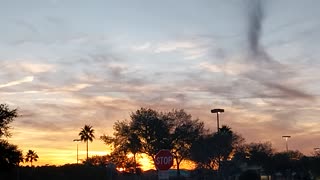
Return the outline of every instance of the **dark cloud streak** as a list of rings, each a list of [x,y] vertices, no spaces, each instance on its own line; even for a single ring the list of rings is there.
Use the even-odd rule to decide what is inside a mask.
[[[249,8],[249,18],[248,39],[250,48],[254,54],[255,55],[261,54],[260,53],[260,39],[262,28],[262,23],[264,15],[264,10],[261,3],[263,3],[259,0],[251,0],[249,4],[250,5],[252,5]]]
[[[245,74],[246,77],[264,86],[268,89],[275,90],[286,97],[293,98],[308,100],[312,100],[315,98],[313,96],[301,90],[288,86],[286,82],[295,74],[289,70],[289,68],[275,60],[270,56],[261,44],[260,40],[262,32],[263,22],[265,12],[264,11],[264,3],[260,0],[249,0],[248,7],[249,16],[248,17],[248,35],[249,51],[250,55],[249,58],[249,62],[255,65],[256,69]]]

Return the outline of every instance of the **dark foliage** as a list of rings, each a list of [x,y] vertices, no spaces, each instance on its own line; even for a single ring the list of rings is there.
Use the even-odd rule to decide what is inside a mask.
[[[81,165],[69,164],[71,165],[57,166],[53,166],[31,167],[22,167],[14,169],[13,171],[0,174],[0,179],[9,180],[18,180],[16,179],[25,180],[154,180],[158,179],[156,171],[148,171],[141,174],[136,174],[125,172],[117,172],[114,168],[106,166],[102,167],[103,166],[95,166]],[[182,177],[178,178],[174,177],[170,177],[170,180],[181,180],[186,179]]]
[[[9,124],[18,116],[17,113],[17,109],[9,109],[8,105],[4,104],[0,104],[0,139],[3,136],[7,137],[11,136],[11,135],[9,131],[10,127]]]
[[[231,131],[230,127],[224,126],[219,130],[221,131],[211,134],[205,135],[199,138],[200,139],[191,146],[191,152],[192,158],[197,164],[199,168],[205,168],[213,170],[219,169],[222,164],[230,158],[231,154],[238,144],[242,142],[242,138]]]
[[[191,159],[191,147],[193,143],[198,141],[200,137],[204,134],[205,130],[204,129],[204,123],[199,121],[198,119],[193,120],[191,114],[187,114],[184,110],[180,109],[182,110],[172,110],[172,111],[165,114],[171,123],[169,127],[170,137],[169,137],[172,147],[172,151],[171,151],[175,159],[177,170],[177,175],[179,178],[180,174],[180,164],[183,160],[187,159]]]
[[[260,180],[260,176],[258,172],[257,174],[257,172],[253,170],[249,170],[244,172],[239,176],[239,180]]]
[[[87,179],[94,180],[104,180],[112,177],[116,175],[115,172],[107,171],[109,170],[105,167],[102,168],[89,166],[79,165],[65,165],[60,167],[50,166],[37,167],[37,168],[26,167],[20,168],[20,171],[18,175],[21,179],[26,180],[44,180],[42,179],[49,180],[65,180],[76,179],[80,180],[83,179],[89,180]]]
[[[85,125],[81,130],[79,134],[80,138],[80,140],[86,142],[87,158],[85,159],[88,159],[88,144],[89,140],[91,143],[95,137],[94,134],[94,130],[91,125]]]
[[[8,143],[8,141],[0,139],[0,171],[2,172],[11,171],[14,167],[19,165],[19,163],[24,161],[23,160],[22,151],[18,149],[19,148],[15,145]],[[9,123],[11,123],[17,115],[17,110],[15,109],[11,110],[6,104],[0,104],[0,138],[3,136],[8,137],[12,136],[11,135],[9,131],[10,128]]]
[[[16,145],[13,145],[4,140],[0,140],[0,171],[7,171],[19,165],[20,162],[23,162],[23,158],[22,151],[20,151]]]
[[[142,108],[141,109],[136,111],[136,112],[131,114],[131,120],[132,118],[131,126],[134,132],[139,138],[142,145],[141,152],[147,154],[153,159],[158,152],[162,149],[171,149],[172,147],[170,140],[170,133],[169,131],[170,123],[168,118],[162,114],[152,109]]]
[[[161,112],[148,108],[142,108],[131,114],[131,121],[117,121],[113,127],[114,131],[113,136],[104,135],[100,137],[107,145],[111,145],[114,148],[113,155],[132,153],[134,162],[136,165],[136,154],[141,153],[146,154],[153,159],[160,149],[170,149],[174,157],[177,168],[177,174],[179,177],[180,173],[179,166],[182,161],[186,159],[191,159],[191,155],[190,150],[192,143],[197,141],[204,131],[204,124],[198,120],[193,120],[191,115],[186,113],[184,110],[173,110],[169,112]]]
[[[114,150],[113,151],[110,156],[110,161],[115,164],[118,168],[134,168],[134,173],[139,165],[136,161],[136,154],[142,151],[142,144],[138,136],[130,125],[125,121],[117,121],[114,125],[113,127],[114,131],[113,137],[111,136],[104,135],[99,138],[107,145],[112,146]],[[127,158],[127,153],[131,153],[133,154],[133,158]]]
[[[37,161],[39,157],[36,152],[32,150],[28,150],[28,151],[25,157],[25,162],[30,162],[31,167],[32,166],[32,162],[35,161]]]

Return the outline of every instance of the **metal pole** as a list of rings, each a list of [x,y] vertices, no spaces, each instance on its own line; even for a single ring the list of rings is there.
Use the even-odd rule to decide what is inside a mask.
[[[224,112],[224,109],[213,109],[212,108],[211,113],[217,113],[217,132],[218,134],[220,130],[219,125],[219,113],[222,112],[220,113]],[[220,170],[221,162],[220,162],[221,160],[219,155],[218,160],[218,166],[217,173],[219,180],[220,178]]]
[[[220,180],[220,168],[221,164],[220,155],[218,158],[218,170],[217,168],[218,172],[216,173],[218,173],[218,177]],[[216,112],[217,116],[217,133],[219,133],[219,112]]]
[[[282,136],[283,140],[284,138],[286,142],[286,152],[290,151],[289,150],[288,145],[288,139],[292,137],[287,135],[286,136]]]
[[[77,165],[78,163],[78,142],[77,144]]]
[[[219,132],[219,112],[217,112],[217,132]]]
[[[82,141],[80,140],[82,139],[75,139],[72,141],[77,143],[77,165],[79,160],[78,155],[78,142]]]
[[[219,132],[219,113],[225,112],[224,111],[224,109],[213,109],[212,108],[211,113],[216,113],[217,115],[217,132]]]

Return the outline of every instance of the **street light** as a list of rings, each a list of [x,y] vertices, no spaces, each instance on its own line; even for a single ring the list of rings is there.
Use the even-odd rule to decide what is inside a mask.
[[[286,143],[286,150],[288,153],[288,139],[292,137],[290,136],[286,135],[281,137],[284,139],[285,139]]]
[[[72,141],[77,143],[77,165],[78,163],[78,142],[82,141],[80,140],[82,139],[75,139]]]
[[[219,114],[225,111],[223,110],[225,109],[213,109],[212,108],[211,113],[216,113],[217,115],[217,132],[219,132]]]

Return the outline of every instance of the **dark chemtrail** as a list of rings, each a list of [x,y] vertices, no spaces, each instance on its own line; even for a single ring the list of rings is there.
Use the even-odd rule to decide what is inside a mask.
[[[249,22],[248,35],[248,39],[251,52],[252,51],[254,55],[256,55],[260,53],[260,42],[259,42],[261,34],[262,28],[262,23],[264,15],[264,10],[263,8],[260,0],[252,0],[250,4],[249,11]]]
[[[261,39],[263,27],[263,22],[265,15],[265,10],[264,5],[262,0],[248,0],[248,29],[247,36],[248,40],[249,56],[249,62],[255,66],[255,70],[248,72],[245,76],[250,79],[255,81],[268,88],[278,93],[283,97],[288,98],[295,98],[306,99],[308,100],[313,99],[313,96],[287,84],[288,80],[297,74],[291,71],[289,67],[280,63],[271,57],[264,48],[261,43]]]

